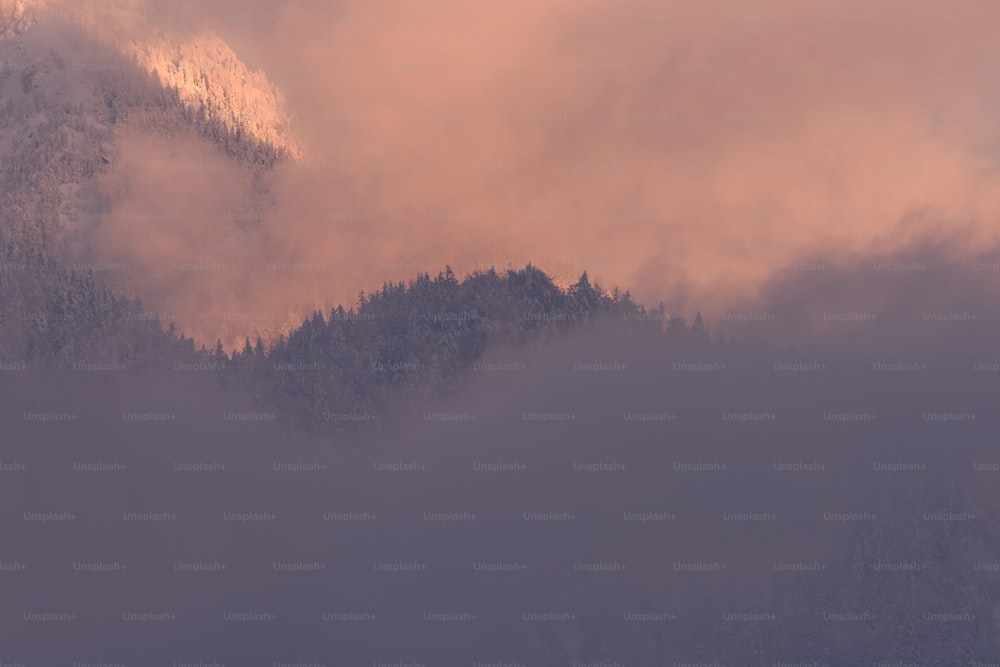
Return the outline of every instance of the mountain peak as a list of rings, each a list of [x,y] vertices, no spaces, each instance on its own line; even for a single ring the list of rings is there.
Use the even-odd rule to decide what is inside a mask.
[[[84,36],[114,50],[127,60],[135,62],[148,74],[156,74],[163,86],[175,90],[185,107],[234,134],[261,144],[270,146],[285,157],[296,159],[302,157],[302,149],[291,133],[290,115],[284,97],[263,72],[250,70],[226,42],[213,32],[206,30],[193,31],[174,25],[166,25],[144,10],[147,5],[139,0],[106,0],[99,3],[76,0],[0,0],[0,37],[24,34],[35,24],[48,21],[68,23]]]

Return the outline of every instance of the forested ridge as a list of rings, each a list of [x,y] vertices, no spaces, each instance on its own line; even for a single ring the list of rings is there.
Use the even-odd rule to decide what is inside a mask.
[[[709,340],[699,315],[689,328],[680,317],[668,318],[662,306],[650,310],[634,301],[628,292],[608,291],[590,282],[586,272],[569,288],[560,288],[544,271],[531,265],[501,272],[491,269],[473,273],[460,280],[449,267],[434,277],[424,272],[408,282],[387,283],[371,294],[361,293],[355,306],[314,313],[288,334],[266,344],[262,338],[246,339],[243,349],[226,351],[218,341],[212,349],[176,330],[174,324],[145,311],[139,298],[130,298],[101,284],[92,269],[75,270],[35,253],[18,251],[5,245],[0,274],[0,357],[8,366],[30,368],[54,374],[81,371],[100,372],[113,379],[115,373],[170,372],[202,372],[229,391],[244,396],[257,408],[275,411],[284,422],[311,428],[333,413],[349,423],[355,415],[377,411],[384,402],[401,393],[431,395],[444,393],[493,346],[516,347],[556,340],[559,335],[597,321],[612,322],[641,336],[662,336],[665,341],[695,343]]]

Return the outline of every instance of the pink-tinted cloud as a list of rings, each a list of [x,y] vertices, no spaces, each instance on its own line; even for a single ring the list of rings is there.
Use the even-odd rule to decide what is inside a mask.
[[[248,204],[244,194],[166,179],[129,190],[120,210],[149,207],[167,187],[171,199],[204,211],[259,211],[245,217],[243,261],[213,249],[234,236],[231,224],[191,235],[184,224],[163,230],[161,241],[141,249],[150,266],[195,258],[228,263],[229,269],[164,284],[160,273],[135,276],[137,291],[165,295],[152,308],[181,310],[180,323],[205,338],[241,336],[245,322],[220,322],[220,312],[270,313],[278,328],[314,308],[354,301],[357,292],[450,264],[461,273],[479,265],[533,262],[569,281],[587,267],[602,284],[629,287],[640,300],[665,301],[673,310],[716,312],[739,297],[751,297],[766,278],[796,262],[842,259],[876,245],[892,249],[929,230],[962,230],[972,247],[993,235],[998,210],[996,86],[1000,52],[992,33],[998,9],[973,1],[942,8],[931,3],[861,2],[764,3],[747,9],[727,3],[604,2],[422,3],[400,0],[356,3],[260,1],[148,9],[171,29],[216,31],[251,67],[262,69],[286,94],[309,158],[265,177],[270,204]],[[102,254],[126,251],[122,243],[97,246]],[[246,188],[252,176],[236,173]]]

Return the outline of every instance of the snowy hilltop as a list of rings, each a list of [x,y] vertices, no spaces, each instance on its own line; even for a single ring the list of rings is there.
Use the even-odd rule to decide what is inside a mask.
[[[61,258],[74,237],[85,233],[108,204],[109,194],[97,186],[95,176],[115,169],[119,136],[125,132],[145,132],[163,136],[191,134],[220,149],[224,157],[258,169],[268,169],[280,161],[301,158],[301,152],[290,132],[290,115],[282,95],[261,71],[251,71],[224,41],[212,33],[165,25],[143,11],[143,4],[130,0],[95,3],[68,0],[0,0],[0,190],[3,194],[1,232],[7,239]]]

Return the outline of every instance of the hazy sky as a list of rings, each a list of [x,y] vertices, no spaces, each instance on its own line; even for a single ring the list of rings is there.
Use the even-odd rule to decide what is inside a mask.
[[[919,233],[953,232],[972,248],[994,234],[998,198],[996,106],[1000,51],[993,32],[999,10],[984,3],[866,2],[755,3],[752,8],[725,2],[681,3],[595,0],[486,3],[379,0],[353,3],[248,1],[186,2],[144,10],[167,29],[189,35],[216,32],[251,68],[263,70],[286,96],[307,159],[266,178],[270,207],[253,209],[246,198],[248,175],[172,170],[162,140],[124,137],[122,156],[144,166],[131,170],[128,192],[95,238],[102,257],[128,258],[138,271],[130,285],[148,296],[148,308],[178,314],[182,324],[206,337],[221,329],[237,337],[248,320],[274,329],[314,307],[353,301],[359,291],[451,264],[460,273],[480,265],[534,262],[561,280],[574,279],[585,267],[604,284],[630,288],[637,297],[689,315],[698,308],[718,318],[733,301],[753,296],[761,281],[790,264],[851,262],[861,251],[898,249]],[[168,228],[149,233],[134,217],[149,211],[175,214]],[[212,159],[203,146],[170,140],[173,157]],[[176,263],[226,264],[214,270],[184,273],[169,268]],[[230,319],[219,322],[224,301]]]

